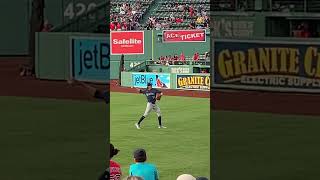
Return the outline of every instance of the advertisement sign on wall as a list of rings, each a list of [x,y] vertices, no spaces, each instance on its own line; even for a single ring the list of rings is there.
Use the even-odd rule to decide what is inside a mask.
[[[206,42],[206,31],[203,29],[199,29],[197,30],[164,30],[163,33],[162,38],[163,36],[163,42]]]
[[[210,90],[210,75],[208,74],[200,75],[202,74],[177,74],[177,81],[176,83],[177,89],[192,90]]]
[[[71,40],[72,51],[71,54],[71,67],[72,77],[77,80],[83,81],[98,82],[104,83],[109,81],[110,59],[110,50],[109,52],[110,46],[108,40],[104,37],[99,38],[85,37],[72,37]]]
[[[291,42],[261,41],[240,41],[216,40],[215,45],[214,86],[219,87],[226,87],[242,89],[267,90],[306,92],[320,92],[320,43],[304,42]]]
[[[147,84],[148,83],[152,83],[153,87],[156,88],[170,88],[170,74],[158,73],[132,73],[132,83],[133,87],[146,88]]]
[[[171,73],[179,74],[186,73],[190,73],[190,68],[188,67],[172,67],[171,69]]]
[[[144,31],[111,31],[110,33],[111,55],[120,55],[125,54],[123,55],[138,54],[144,54]]]

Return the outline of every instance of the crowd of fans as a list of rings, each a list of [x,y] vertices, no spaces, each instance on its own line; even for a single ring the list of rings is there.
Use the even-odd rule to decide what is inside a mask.
[[[146,10],[146,8],[143,3],[150,3],[151,1],[152,0],[147,1],[145,0],[143,1],[139,0],[137,1],[132,1],[132,3],[127,2],[121,3],[112,3],[112,8],[110,14],[110,30],[118,30],[116,31],[123,30],[121,31],[130,30],[137,30],[141,28],[140,22],[144,15]]]
[[[144,29],[149,30],[156,29],[154,30],[168,29],[174,27],[183,27],[189,29],[202,29],[209,28],[210,21],[210,17],[207,11],[210,4],[198,4],[196,3],[192,4],[172,2],[162,2],[158,10],[154,10],[162,15],[152,15],[146,19],[143,18],[147,12],[152,4],[154,0],[144,0],[143,2],[139,1],[134,2],[128,1],[124,3],[112,3],[112,7],[110,15],[110,30],[114,31],[125,30],[139,30]]]
[[[171,12],[167,15],[169,16],[158,17],[154,16],[150,17],[149,18],[147,22],[146,29],[155,29],[157,30],[170,28],[174,26],[177,26],[185,22],[190,22],[189,24],[189,28],[192,29],[200,29],[209,28],[210,20],[210,19],[204,4],[197,4],[197,6],[192,4],[184,4],[173,2],[169,2],[171,3],[165,3],[164,5],[164,9],[161,10],[164,12]]]
[[[159,176],[158,171],[156,165],[147,162],[147,154],[145,150],[143,149],[137,149],[133,152],[133,156],[134,162],[130,166],[129,175],[124,179],[122,180],[159,180]],[[107,169],[99,179],[100,180],[120,180],[124,175],[121,170],[121,165],[118,163],[112,160],[113,157],[117,155],[120,151],[121,150],[115,148],[112,143],[111,145],[110,143],[110,162],[109,169]],[[208,180],[208,178],[204,177],[199,177],[197,178],[189,174],[183,174],[179,176],[178,175],[177,180]]]
[[[199,52],[195,52],[192,57],[186,57],[184,53],[183,52],[179,55],[176,54],[174,55],[160,56],[155,63],[157,64],[166,65],[181,65],[189,63],[186,61],[192,61],[196,63],[201,63],[201,61],[209,61],[210,59],[209,52],[205,52],[204,54],[199,54]]]

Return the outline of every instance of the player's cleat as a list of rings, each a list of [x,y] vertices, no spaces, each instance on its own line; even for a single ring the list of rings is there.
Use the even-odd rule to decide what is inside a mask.
[[[135,125],[137,129],[141,129],[139,124],[137,122]]]
[[[158,126],[158,128],[166,128],[168,127],[162,126]]]

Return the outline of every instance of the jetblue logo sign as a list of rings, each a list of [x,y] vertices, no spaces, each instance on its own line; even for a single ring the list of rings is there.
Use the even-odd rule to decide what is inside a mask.
[[[110,61],[110,47],[109,40],[105,37],[98,38],[94,38],[86,37],[88,38],[79,37],[77,38],[72,38],[72,70],[73,78],[81,81],[100,82],[105,83],[109,81]]]

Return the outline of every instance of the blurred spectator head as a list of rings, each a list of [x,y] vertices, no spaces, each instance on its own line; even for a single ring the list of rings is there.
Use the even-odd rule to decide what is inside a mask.
[[[135,162],[145,162],[147,159],[146,151],[143,149],[139,149],[135,150],[133,154]]]
[[[120,150],[115,148],[113,144],[110,143],[110,160],[112,158],[119,153]]]
[[[183,174],[179,176],[178,176],[176,180],[196,180],[196,178],[189,174]]]

